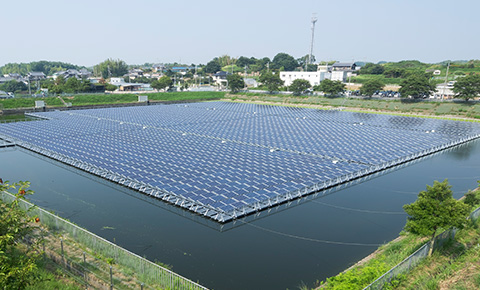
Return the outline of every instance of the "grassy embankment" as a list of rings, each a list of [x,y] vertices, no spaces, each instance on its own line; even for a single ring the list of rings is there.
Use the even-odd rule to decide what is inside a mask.
[[[480,221],[474,222],[470,221],[464,229],[458,230],[454,241],[448,242],[434,252],[430,258],[426,258],[410,272],[393,280],[391,285],[385,285],[383,289],[480,289]],[[381,247],[363,262],[358,263],[346,271],[326,280],[319,288],[326,289],[362,289],[402,261],[427,242],[427,239],[411,234],[402,232],[399,238]],[[478,208],[480,204],[476,204],[472,209]],[[477,197],[480,196],[480,192],[477,188]]]
[[[420,117],[430,117],[435,116],[444,119],[457,118],[480,119],[480,104],[475,102],[450,102],[428,101],[391,100],[374,99],[350,98],[341,97],[337,98],[330,98],[318,96],[300,96],[260,94],[247,93],[245,94],[227,94],[225,97],[231,100],[236,101],[259,103],[268,103],[291,106],[298,106],[324,109],[341,108],[347,111],[352,111],[376,113],[395,114]]]
[[[78,106],[103,105],[129,103],[137,103],[138,99],[137,95],[148,95],[150,102],[165,102],[190,100],[194,101],[201,100],[214,100],[223,98],[225,93],[223,92],[181,92],[159,93],[142,93],[135,94],[91,94],[83,95],[81,94],[69,96],[61,96],[66,103],[71,103],[73,107]],[[3,106],[3,109],[33,108],[37,100],[45,101],[46,107],[65,107],[64,103],[58,97],[50,96],[52,97],[32,98],[20,98],[4,99],[0,100],[0,107]]]

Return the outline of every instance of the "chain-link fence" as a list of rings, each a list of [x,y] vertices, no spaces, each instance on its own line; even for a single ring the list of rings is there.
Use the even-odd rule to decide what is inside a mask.
[[[71,223],[20,198],[18,205],[23,209],[30,209],[29,213],[39,217],[41,222],[48,230],[42,230],[41,235],[44,236],[43,247],[45,255],[75,276],[77,281],[97,289],[142,289],[146,288],[194,290],[206,288],[175,273],[170,270],[141,257]],[[0,192],[0,198],[5,202],[12,202],[16,197],[8,192]]]
[[[427,256],[430,248],[430,242],[428,242],[415,252],[393,268],[391,269],[376,280],[363,289],[382,289],[384,285],[389,283],[398,276],[407,272],[418,264],[422,260]],[[456,228],[451,229],[446,231],[436,237],[435,238],[434,248],[440,247],[446,242],[454,238],[456,233]],[[473,211],[470,215],[470,219],[475,220],[480,216],[480,207]]]

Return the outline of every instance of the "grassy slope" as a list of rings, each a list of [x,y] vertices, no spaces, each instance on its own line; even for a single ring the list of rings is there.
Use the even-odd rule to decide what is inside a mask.
[[[425,260],[405,277],[395,289],[480,289],[480,228],[478,224],[460,231],[456,234],[456,240],[442,249],[434,253],[431,258]]]
[[[72,103],[72,106],[101,105],[125,103],[136,103],[138,100],[138,95],[148,95],[150,101],[173,101],[196,100],[210,100],[219,99],[224,96],[224,92],[173,92],[169,93],[149,93],[127,94],[100,94],[78,95],[62,97],[66,103]],[[58,97],[45,97],[43,98],[22,98],[4,99],[0,100],[0,108],[3,104],[3,109],[26,108],[33,108],[36,100],[43,100],[48,107],[64,107],[64,105]]]
[[[298,97],[281,95],[253,94],[227,94],[226,97],[236,101],[259,102],[277,103],[283,105],[297,106],[299,105],[317,108],[344,108],[355,111],[359,110],[379,113],[396,114],[418,115],[431,116],[442,116],[443,118],[454,117],[480,119],[480,104],[471,102],[465,103],[423,101],[413,102],[398,100],[364,99],[356,98],[329,98],[317,96]]]

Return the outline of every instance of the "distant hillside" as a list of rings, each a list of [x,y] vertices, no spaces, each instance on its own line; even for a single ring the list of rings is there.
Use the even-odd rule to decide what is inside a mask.
[[[38,72],[42,72],[46,75],[51,75],[56,72],[65,70],[70,69],[80,69],[85,67],[78,66],[68,63],[61,62],[43,61],[35,61],[37,62],[23,63],[9,63],[1,67],[0,68],[1,75],[13,73],[18,73],[24,76],[33,71]]]

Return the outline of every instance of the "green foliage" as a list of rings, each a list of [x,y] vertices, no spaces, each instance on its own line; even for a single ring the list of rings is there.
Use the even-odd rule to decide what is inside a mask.
[[[260,75],[259,81],[265,86],[266,86],[268,91],[271,92],[278,91],[280,87],[284,85],[284,81],[280,79],[279,73],[276,73],[265,71]]]
[[[289,87],[289,90],[293,92],[294,95],[299,95],[311,87],[311,86],[310,82],[304,79],[295,79]]]
[[[401,82],[401,87],[399,91],[404,99],[410,96],[414,98],[418,98],[428,96],[435,90],[435,86],[429,82],[429,78],[424,74],[412,74],[407,77]]]
[[[28,87],[23,82],[19,82],[15,80],[11,80],[6,82],[5,83],[0,85],[0,90],[8,92],[17,92],[24,91],[28,90]]]
[[[23,198],[27,195],[33,194],[33,191],[28,190],[29,182],[21,182],[10,184],[0,180],[0,191],[7,191],[12,190],[16,191],[14,200],[10,203],[0,203],[0,288],[11,289],[21,289],[34,282],[35,277],[36,263],[39,254],[36,252],[38,239],[37,241],[34,234],[35,228],[34,221],[40,222],[34,217],[29,217],[26,212],[19,207],[19,199]],[[20,242],[27,236],[33,244],[27,247]]]
[[[245,83],[243,79],[240,75],[236,74],[231,74],[227,75],[228,86],[230,89],[232,93],[233,93],[237,92],[245,87]]]
[[[206,64],[206,65],[203,69],[204,72],[213,74],[221,70],[221,66],[218,59],[214,59],[212,60]]]
[[[128,73],[128,67],[126,63],[122,60],[118,59],[116,60],[112,59],[108,59],[103,62],[94,66],[94,74],[97,76],[102,77],[106,79],[112,77],[120,77]]]
[[[378,260],[374,260],[366,266],[361,268],[357,268],[341,273],[338,275],[327,279],[326,283],[322,289],[336,289],[340,290],[347,289],[362,289],[367,286],[377,278],[384,274],[389,269],[383,261]]]
[[[468,191],[465,195],[465,199],[464,197],[463,202],[471,207],[474,207],[480,204],[480,190],[476,190],[478,191]]]
[[[467,101],[476,97],[480,96],[480,74],[473,74],[473,73],[461,78],[458,78],[454,85],[453,91],[456,93],[455,98],[459,98],[463,99]]]
[[[432,240],[431,250],[433,247],[433,239],[438,229],[447,229],[453,227],[461,229],[466,223],[466,218],[469,213],[469,206],[453,198],[451,188],[446,178],[443,182],[434,181],[434,186],[427,185],[426,191],[421,191],[418,196],[417,200],[413,203],[409,204],[403,206],[405,212],[409,215],[404,230],[411,233],[423,236],[431,236]]]
[[[384,68],[383,66],[379,64],[367,63],[365,66],[361,67],[360,71],[359,69],[359,74],[373,74],[378,75],[383,74],[385,69]]]
[[[171,78],[169,76],[165,75],[158,80],[154,80],[151,84],[151,87],[157,89],[157,90],[161,90],[172,86],[173,82]]]
[[[327,95],[338,95],[339,93],[344,91],[346,86],[343,82],[339,81],[332,81],[328,79],[324,79],[320,84],[320,85],[314,87],[314,90],[321,91],[325,93]]]
[[[283,70],[288,71],[293,71],[298,67],[298,63],[296,59],[292,56],[288,54],[284,53],[279,53],[273,58],[271,68],[273,69],[277,69],[281,70],[283,67]]]
[[[51,75],[56,72],[65,70],[70,69],[79,69],[84,68],[79,66],[67,63],[60,62],[42,61],[36,61],[38,62],[22,63],[9,63],[4,66],[0,68],[1,74],[19,73],[24,76],[33,71],[38,72],[42,72],[46,75]]]
[[[373,79],[364,83],[360,89],[361,94],[371,96],[377,91],[383,90],[384,85],[385,87],[384,83],[377,79]]]
[[[114,91],[118,88],[114,85],[110,84],[106,83],[108,84],[105,84],[105,90],[108,91]]]

